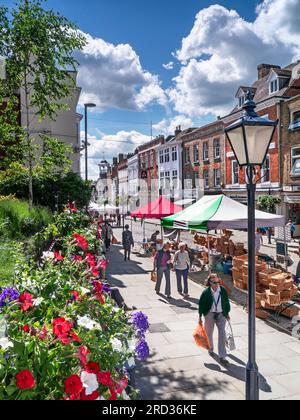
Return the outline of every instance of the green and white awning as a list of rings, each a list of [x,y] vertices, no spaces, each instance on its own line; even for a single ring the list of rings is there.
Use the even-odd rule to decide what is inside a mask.
[[[174,228],[186,230],[203,230],[208,231],[216,229],[247,229],[248,225],[248,210],[246,206],[231,199],[223,195],[205,196],[196,203],[178,214],[162,219],[162,226],[166,228]],[[285,217],[271,214],[260,211],[256,211],[256,227],[273,227],[285,225]]]

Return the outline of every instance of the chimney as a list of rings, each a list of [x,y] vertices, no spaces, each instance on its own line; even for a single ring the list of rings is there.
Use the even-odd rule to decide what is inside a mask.
[[[119,163],[123,162],[124,158],[124,154],[119,154]]]
[[[258,80],[260,80],[265,77],[270,73],[271,69],[281,69],[281,67],[277,65],[267,64],[260,64],[258,67]]]
[[[113,165],[117,165],[118,163],[118,159],[119,158],[115,157],[113,159]]]
[[[181,127],[180,125],[176,127],[175,132],[175,136],[177,136],[182,132]]]

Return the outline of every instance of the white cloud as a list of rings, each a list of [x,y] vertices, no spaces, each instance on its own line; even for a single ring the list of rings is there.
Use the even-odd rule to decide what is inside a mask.
[[[136,131],[132,131],[128,132],[124,131],[119,132],[111,135],[96,136],[88,135],[88,141],[90,145],[88,151],[88,170],[90,179],[97,180],[99,173],[98,165],[103,158],[110,161],[121,153],[126,154],[134,152],[136,148],[150,140],[150,137]],[[85,171],[84,153],[83,151],[82,164],[82,175]],[[81,134],[81,138],[84,139],[84,133],[82,130]]]
[[[164,135],[166,136],[174,134],[177,127],[181,126],[182,131],[193,126],[193,120],[188,117],[181,115],[179,115],[175,117],[170,119],[164,119],[158,123],[154,125],[153,126],[153,130],[155,135]]]
[[[182,65],[178,76],[173,79],[174,84],[168,91],[169,97],[177,112],[192,117],[198,117],[208,114],[221,115],[231,110],[234,105],[234,95],[239,85],[250,84],[256,79],[257,65],[263,63],[285,65],[290,63],[295,56],[296,50],[296,38],[299,46],[299,14],[295,11],[300,9],[300,0],[265,0],[257,10],[258,16],[254,23],[246,22],[235,10],[229,10],[219,5],[214,5],[200,11],[196,16],[194,25],[189,35],[183,39],[181,49],[175,54]]]
[[[110,108],[114,108],[132,110],[143,110],[148,104],[157,103],[165,107],[167,102],[167,98],[161,86],[158,77],[143,69],[138,56],[129,44],[124,44],[114,45],[99,38],[94,38],[88,34],[84,34],[87,39],[87,44],[79,55],[78,59],[80,63],[78,81],[82,88],[82,92],[80,100],[81,105],[87,102],[94,102],[101,111]]]
[[[172,70],[174,67],[174,62],[172,61],[166,64],[163,64],[163,68],[167,70]]]

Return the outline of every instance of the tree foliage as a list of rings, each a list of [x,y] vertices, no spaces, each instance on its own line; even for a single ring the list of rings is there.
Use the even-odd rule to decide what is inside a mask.
[[[276,213],[277,208],[281,203],[282,202],[280,198],[275,196],[270,195],[267,195],[259,197],[258,203],[258,207],[262,210],[274,214]]]

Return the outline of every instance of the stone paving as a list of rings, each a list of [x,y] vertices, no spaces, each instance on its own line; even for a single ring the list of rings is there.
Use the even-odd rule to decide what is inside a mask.
[[[151,358],[146,362],[139,365],[136,371],[136,385],[141,389],[141,399],[146,400],[218,400],[222,399],[243,400],[245,393],[245,365],[247,361],[247,313],[233,303],[231,317],[236,340],[237,350],[230,356],[230,366],[226,369],[195,345],[192,335],[198,321],[198,300],[203,289],[200,285],[190,282],[190,299],[186,302],[178,295],[175,286],[175,274],[172,275],[172,300],[167,301],[163,295],[157,296],[154,291],[154,284],[150,279],[153,263],[151,259],[143,258],[133,255],[130,262],[123,262],[123,250],[118,245],[111,249],[108,276],[111,283],[118,286],[128,305],[133,305],[147,314],[151,324],[151,332],[146,336],[151,349]],[[260,398],[264,400],[289,399],[300,400],[300,341],[277,331],[258,319],[257,324],[257,358],[261,376],[260,381]],[[116,229],[115,234],[120,239],[121,231]]]

